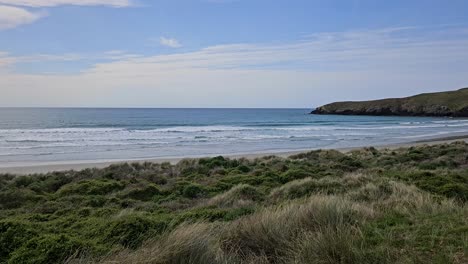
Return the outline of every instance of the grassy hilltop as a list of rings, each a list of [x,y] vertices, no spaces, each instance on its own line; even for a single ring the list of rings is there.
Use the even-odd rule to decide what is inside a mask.
[[[468,87],[455,91],[422,94],[405,98],[397,98],[357,102],[338,102],[329,104],[319,107],[312,112],[314,114],[330,114],[353,115],[386,115],[409,116],[441,116],[464,117],[468,117]]]
[[[330,150],[314,151],[285,158],[271,156],[252,160],[217,157],[182,161],[176,165],[151,163],[114,165],[104,169],[92,169],[16,177],[11,175],[0,175],[0,263],[277,263],[468,263],[468,144],[459,142],[451,144],[386,150],[367,148],[346,153]]]

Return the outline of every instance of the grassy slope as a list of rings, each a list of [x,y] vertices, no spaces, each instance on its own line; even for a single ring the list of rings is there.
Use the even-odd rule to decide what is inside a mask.
[[[410,108],[417,109],[433,105],[445,106],[454,111],[460,111],[468,107],[468,88],[464,88],[456,91],[452,91],[435,93],[429,93],[417,95],[405,98],[396,98],[377,100],[357,102],[339,102],[333,103],[323,106],[323,108],[329,111],[340,111],[344,110],[359,111],[365,111],[365,109],[378,108],[393,108],[397,106],[401,106]]]
[[[431,104],[444,105],[456,111],[464,108],[468,106],[468,88],[464,88],[456,91],[443,92],[437,93],[430,93],[422,94],[410,97],[407,99],[407,103],[411,104],[424,105]]]
[[[109,263],[366,263],[468,263],[468,146],[465,142],[448,145],[415,147],[404,149],[379,151],[371,147],[346,154],[335,151],[314,151],[289,158],[267,157],[252,161],[243,159],[233,160],[218,158],[183,161],[176,165],[151,163],[118,165],[109,168],[18,177],[0,175],[0,262],[19,263],[58,263],[66,261],[70,263],[98,262]]]

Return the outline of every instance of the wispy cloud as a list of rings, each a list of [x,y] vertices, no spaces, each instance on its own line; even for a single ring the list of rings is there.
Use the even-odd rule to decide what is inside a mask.
[[[0,30],[11,29],[23,25],[32,23],[48,14],[43,10],[37,11],[31,11],[30,8],[39,8],[54,7],[62,5],[91,6],[105,6],[119,8],[132,6],[136,3],[132,0],[0,0]]]
[[[150,65],[163,69],[199,68],[218,69],[295,69],[321,71],[333,71],[337,69],[354,70],[363,70],[379,68],[395,69],[397,64],[399,69],[412,69],[425,67],[437,60],[439,63],[451,61],[460,61],[462,57],[468,58],[468,34],[459,29],[451,33],[445,29],[440,32],[432,32],[420,33],[414,28],[390,28],[378,30],[335,32],[315,34],[296,42],[272,45],[268,44],[236,44],[212,46],[197,51],[164,55],[148,56],[135,59],[118,61],[119,65],[131,64],[131,66]],[[164,38],[164,43],[176,47],[178,43]],[[106,64],[96,66],[112,66]]]
[[[124,7],[132,6],[135,3],[131,0],[0,0],[0,4],[10,5],[14,6],[37,7],[52,7],[62,5],[67,5],[88,6],[99,6]]]
[[[119,50],[111,50],[99,53],[89,53],[85,54],[81,53],[49,54],[36,54],[30,55],[14,56],[6,52],[0,52],[0,69],[4,69],[11,66],[19,64],[38,63],[58,62],[67,63],[72,63],[88,61],[116,61],[132,59],[144,57],[141,55],[129,53],[125,51]]]
[[[178,48],[182,47],[182,46],[177,39],[172,38],[160,37],[159,42],[161,45],[172,48]]]
[[[0,5],[0,30],[14,28],[18,26],[31,23],[37,20],[46,15],[46,12],[31,12],[25,9],[11,6]]]
[[[0,52],[0,70],[5,69],[5,68],[18,62],[17,58],[11,57],[8,53],[4,52]]]
[[[282,44],[237,44],[213,46],[190,52],[162,55],[126,57],[127,53],[118,51],[109,52],[104,56],[117,56],[111,61],[103,61],[74,74],[61,75],[29,74],[11,72],[0,76],[1,97],[0,104],[34,105],[40,94],[50,94],[53,101],[43,101],[44,105],[77,105],[119,106],[183,106],[268,107],[270,102],[277,102],[274,106],[285,107],[315,105],[333,100],[373,98],[377,96],[398,96],[425,91],[458,88],[467,85],[468,33],[463,27],[438,30],[420,30],[416,28],[392,28],[388,29],[322,33],[313,35],[301,40]],[[31,94],[30,99],[18,95]],[[10,57],[9,61],[20,59]]]

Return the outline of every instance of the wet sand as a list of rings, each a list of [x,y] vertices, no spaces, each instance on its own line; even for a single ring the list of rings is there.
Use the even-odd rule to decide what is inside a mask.
[[[103,168],[115,164],[130,162],[152,162],[159,163],[168,162],[174,164],[186,158],[176,157],[169,157],[167,158],[141,159],[129,160],[112,160],[101,162],[85,161],[81,161],[61,163],[53,163],[42,165],[0,167],[0,173],[5,173],[21,175],[39,173],[45,173],[55,171],[77,170],[81,170],[89,168]],[[450,136],[412,142],[397,144],[373,146],[378,149],[392,149],[423,145],[431,145],[449,143],[457,141],[463,141],[468,142],[468,135],[459,135],[455,136]],[[281,157],[289,157],[289,156],[309,151],[312,149],[305,149],[303,150],[299,150],[275,152],[269,152],[250,154],[222,154],[222,156],[233,158],[242,158],[253,159],[261,157],[274,155]],[[351,150],[360,149],[363,147],[357,147],[353,148],[341,148],[336,150],[344,152],[353,151]],[[189,157],[192,158],[196,158],[207,157],[205,156],[198,157]],[[218,155],[210,155],[213,156],[220,156]]]

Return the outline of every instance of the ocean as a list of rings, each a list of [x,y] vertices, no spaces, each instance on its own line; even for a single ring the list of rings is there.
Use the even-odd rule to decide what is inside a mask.
[[[433,118],[425,117],[393,117],[309,115],[310,109],[123,109],[53,108],[0,108],[0,167],[5,167],[64,163],[73,162],[89,162],[160,158],[194,157],[230,154],[272,153],[299,150],[309,150],[323,148],[340,148],[403,143],[468,132],[468,119]]]

